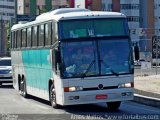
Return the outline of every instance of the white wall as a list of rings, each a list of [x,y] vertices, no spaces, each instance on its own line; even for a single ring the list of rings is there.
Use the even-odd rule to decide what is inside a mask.
[[[24,0],[17,0],[17,14],[22,15],[24,14]]]
[[[74,7],[77,8],[85,8],[85,0],[75,0],[75,2]]]

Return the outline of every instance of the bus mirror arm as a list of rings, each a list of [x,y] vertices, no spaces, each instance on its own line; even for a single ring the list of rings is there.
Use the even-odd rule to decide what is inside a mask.
[[[134,54],[136,62],[138,59],[139,61],[139,48],[136,44],[136,46],[134,46]]]
[[[60,52],[58,49],[55,49],[55,56],[56,64],[59,63],[61,63],[61,59]]]
[[[54,48],[54,52],[55,56],[54,54],[55,58],[55,69],[57,74],[60,74],[61,64],[61,60],[60,51],[56,48],[55,50]]]

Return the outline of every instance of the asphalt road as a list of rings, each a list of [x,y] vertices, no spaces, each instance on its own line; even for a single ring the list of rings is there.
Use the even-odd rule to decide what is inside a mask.
[[[151,119],[153,118],[159,120],[160,118],[160,108],[156,108],[149,106],[148,106],[130,101],[122,102],[120,109],[117,111],[112,112],[108,110],[107,111],[107,107],[105,103],[94,104],[80,105],[70,106],[66,106],[60,109],[55,109],[50,106],[49,102],[46,101],[35,97],[31,97],[27,99],[21,97],[17,91],[13,89],[12,85],[3,85],[5,86],[0,86],[0,119],[6,120],[6,118],[11,118],[15,120],[20,120],[18,119],[25,120],[53,120],[57,120],[84,119],[126,119],[128,118],[137,119],[133,117],[136,117],[141,118],[145,120],[145,118],[147,119]]]

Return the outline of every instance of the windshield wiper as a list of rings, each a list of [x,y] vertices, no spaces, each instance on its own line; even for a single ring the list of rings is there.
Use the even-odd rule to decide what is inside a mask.
[[[95,62],[95,60],[92,60],[88,67],[84,73],[82,73],[81,78],[84,78],[89,71],[91,67],[92,67]]]
[[[102,60],[100,60],[101,64],[102,62],[106,68],[109,68],[110,72],[114,75],[119,76],[119,74],[117,73],[108,65]]]

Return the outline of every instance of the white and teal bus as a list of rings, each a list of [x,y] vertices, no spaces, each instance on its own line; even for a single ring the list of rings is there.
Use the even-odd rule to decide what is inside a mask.
[[[84,104],[106,102],[109,109],[118,109],[120,105],[121,101],[129,100],[133,100],[134,85],[133,72],[134,74],[132,51],[130,36],[126,16],[120,13],[110,12],[90,11],[86,9],[68,8],[64,8],[48,12],[41,15],[36,18],[35,21],[24,23],[15,24],[11,29],[11,54],[13,70],[13,84],[15,89],[19,91],[22,96],[27,97],[27,95],[32,95],[50,101],[52,106],[55,107],[67,105]]]

